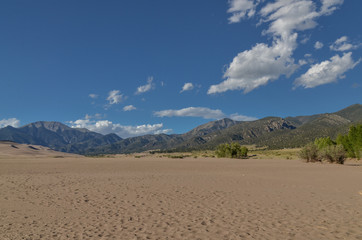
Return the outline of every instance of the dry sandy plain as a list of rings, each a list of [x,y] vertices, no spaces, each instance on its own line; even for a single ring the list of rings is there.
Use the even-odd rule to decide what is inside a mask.
[[[230,159],[198,158],[171,159],[155,155],[138,158],[131,156],[119,156],[112,158],[89,158],[53,152],[45,148],[36,150],[24,145],[12,147],[10,143],[1,143],[0,148],[0,239],[178,239],[356,239],[362,239],[362,164],[348,161],[346,165],[316,164],[307,164],[299,160],[263,159],[234,160]]]

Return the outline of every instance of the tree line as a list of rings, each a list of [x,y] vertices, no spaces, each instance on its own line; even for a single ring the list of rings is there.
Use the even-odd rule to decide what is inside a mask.
[[[350,127],[348,134],[344,135],[339,134],[334,142],[330,137],[318,138],[313,142],[303,147],[300,153],[300,157],[304,159],[308,162],[327,161],[332,163],[336,163],[343,164],[346,158],[347,157],[360,159],[362,156],[362,124],[358,124]]]

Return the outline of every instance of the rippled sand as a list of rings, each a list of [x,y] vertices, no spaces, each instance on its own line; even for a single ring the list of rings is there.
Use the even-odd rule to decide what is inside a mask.
[[[294,160],[241,160],[202,158],[171,159],[152,156],[137,158],[130,156],[120,156],[115,158],[32,157],[4,156],[0,159],[0,239],[250,239],[362,239],[362,165],[351,165],[309,164]]]

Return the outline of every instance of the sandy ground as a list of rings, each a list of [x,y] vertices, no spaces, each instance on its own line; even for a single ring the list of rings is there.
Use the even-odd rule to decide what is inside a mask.
[[[94,158],[11,156],[0,155],[0,239],[250,239],[362,239],[362,164],[337,165],[325,164],[309,164],[294,160],[265,160],[255,159],[243,160],[200,158],[170,159],[154,156],[138,158],[131,156],[125,156],[114,158]]]

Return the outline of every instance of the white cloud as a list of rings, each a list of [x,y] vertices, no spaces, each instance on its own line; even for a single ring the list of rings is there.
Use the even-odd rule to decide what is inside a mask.
[[[97,121],[86,119],[78,119],[80,120],[72,121],[68,122],[72,128],[85,128],[91,131],[97,132],[103,134],[114,133],[123,138],[146,135],[149,134],[154,134],[169,133],[173,130],[169,129],[163,129],[163,123],[155,124],[147,124],[135,126],[127,126],[116,123],[106,120],[101,120]]]
[[[229,6],[230,6],[227,12],[232,14],[232,15],[229,19],[229,23],[235,23],[240,22],[243,18],[247,17],[249,18],[255,15],[257,5],[259,4],[260,0],[230,0],[229,2]]]
[[[0,120],[0,128],[5,128],[3,127],[11,126],[16,128],[20,126],[20,120],[19,120],[15,118],[11,118],[7,119],[4,119]]]
[[[354,45],[348,42],[348,37],[346,36],[342,36],[342,37],[338,39],[331,45],[330,44],[330,49],[336,51],[347,51],[358,48],[359,47],[358,45]]]
[[[101,119],[102,117],[102,115],[98,113],[97,113],[93,115],[86,114],[85,117],[85,119]]]
[[[303,36],[303,38],[299,41],[303,44],[305,44],[309,42],[311,36],[310,35],[308,36]]]
[[[339,79],[344,77],[343,74],[347,71],[354,68],[360,61],[354,62],[351,56],[353,54],[350,52],[346,53],[341,57],[338,55],[333,56],[330,60],[327,60],[317,64],[311,66],[311,68],[304,74],[297,79],[296,79],[294,83],[296,87],[301,86],[305,88],[313,88],[317,86],[330,83],[335,82]]]
[[[158,111],[153,114],[159,117],[201,117],[205,119],[216,119],[229,118],[240,121],[251,121],[256,120],[256,118],[235,114],[228,116],[218,109],[215,110],[213,109],[202,107],[187,107],[189,108],[185,108],[177,110],[171,110],[173,109]]]
[[[320,14],[326,15],[330,15],[331,14],[336,10],[338,6],[343,4],[344,0],[322,0],[322,5],[321,9]]]
[[[283,36],[287,36],[296,31],[300,31],[314,28],[317,24],[314,19],[320,15],[316,11],[316,7],[314,1],[306,0],[279,0],[268,4],[263,8],[261,9],[260,13],[263,18],[262,21],[265,22],[270,22],[269,28],[266,32],[274,35]]]
[[[317,41],[314,46],[314,48],[318,50],[319,49],[323,48],[324,44],[321,42]]]
[[[89,97],[93,99],[99,98],[98,97],[98,95],[96,94],[91,93],[90,95],[89,93]]]
[[[302,59],[301,58],[298,62],[299,65],[302,66],[307,64],[308,62],[306,60]]]
[[[335,41],[335,44],[340,44],[345,42],[349,39],[348,38],[347,36],[343,36],[341,37]]]
[[[229,118],[236,121],[254,121],[258,119],[254,117],[252,117],[246,116],[237,114],[237,113],[230,115]]]
[[[147,81],[147,83],[148,84],[144,85],[138,87],[136,93],[134,94],[141,94],[149,91],[153,89],[154,87],[153,81],[153,77],[149,77]]]
[[[185,91],[189,91],[193,89],[194,87],[195,86],[191,83],[185,83],[181,91],[179,92],[181,93]]]
[[[236,56],[228,67],[223,76],[225,80],[219,84],[210,86],[208,94],[220,93],[230,90],[244,90],[244,93],[249,92],[278,78],[283,75],[289,77],[298,67],[292,56],[297,46],[297,32],[302,31],[316,27],[316,19],[321,16],[331,14],[344,1],[338,0],[323,0],[319,12],[315,2],[311,0],[277,0],[271,3],[266,3],[257,14],[255,13],[257,5],[267,1],[237,1],[235,0],[231,2],[228,12],[234,14],[229,20],[232,22],[238,22],[246,16],[260,16],[260,23],[269,23],[268,28],[262,32],[265,34],[270,34],[273,38],[273,43],[270,45],[263,43],[258,43],[250,50],[243,51]]]
[[[207,108],[201,107],[187,107],[189,108],[185,108],[178,110],[171,110],[173,109],[158,111],[154,113],[154,114],[159,117],[171,117],[175,116],[184,117],[201,117],[207,119],[220,119],[225,117],[225,115],[222,111],[217,109],[215,110]]]
[[[113,90],[111,91],[110,91],[108,96],[107,99],[111,105],[113,104],[117,104],[123,101],[124,98],[122,93],[121,95],[119,90]]]
[[[322,5],[320,11],[318,11],[316,5],[315,1],[309,0],[279,0],[268,4],[261,9],[260,13],[263,18],[261,21],[264,22],[270,22],[269,30],[268,28],[267,32],[279,36],[289,35],[296,31],[302,31],[313,28],[317,26],[317,24],[315,20],[319,17],[333,13],[343,2],[343,0],[322,0]]]
[[[297,69],[298,65],[294,63],[294,59],[291,56],[296,45],[297,33],[286,39],[277,39],[271,46],[261,43],[258,44],[251,49],[240,53],[235,57],[224,74],[225,81],[219,84],[211,86],[208,91],[208,94],[212,94],[224,92],[230,90],[239,90],[243,89],[245,94],[259,87],[268,83],[269,81],[277,79],[282,75],[289,76]]]
[[[137,108],[132,105],[128,105],[124,107],[123,106],[123,111],[128,111],[137,110],[135,109]]]
[[[220,119],[225,117],[225,115],[222,111],[218,109],[214,110],[209,108],[199,107],[187,107],[189,108],[185,108],[177,110],[173,110],[171,109],[159,111],[154,113],[156,116],[161,117],[201,117],[207,119]]]

